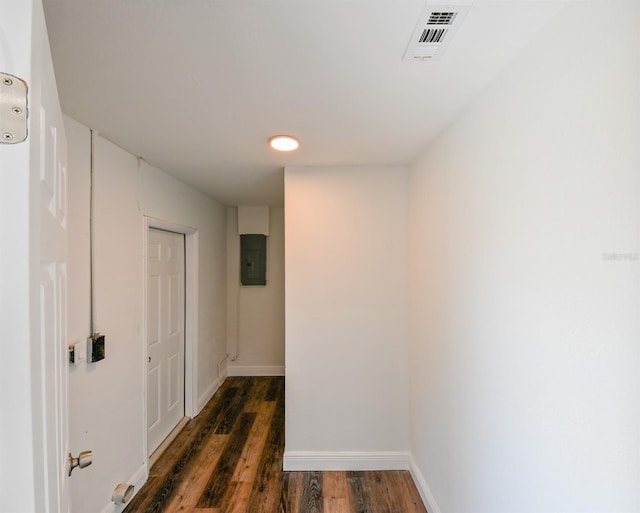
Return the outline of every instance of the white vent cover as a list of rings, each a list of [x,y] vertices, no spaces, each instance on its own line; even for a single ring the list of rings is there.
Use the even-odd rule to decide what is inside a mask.
[[[426,4],[403,56],[403,60],[410,61],[420,61],[440,58],[469,10],[472,2],[453,4]]]

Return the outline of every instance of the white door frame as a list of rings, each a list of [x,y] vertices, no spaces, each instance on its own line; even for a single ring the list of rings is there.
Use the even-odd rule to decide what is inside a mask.
[[[147,355],[147,269],[148,233],[151,228],[169,231],[185,235],[185,388],[185,416],[194,417],[198,412],[197,384],[198,374],[197,369],[198,357],[198,242],[199,236],[198,231],[194,228],[145,215],[143,219],[143,264],[144,268],[143,277],[143,341],[142,367],[143,383],[143,412],[144,452],[145,466],[148,467],[149,455],[147,437]]]

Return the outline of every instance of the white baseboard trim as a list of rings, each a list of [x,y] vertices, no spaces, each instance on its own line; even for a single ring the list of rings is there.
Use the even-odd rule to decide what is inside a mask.
[[[284,366],[253,366],[231,365],[227,365],[228,376],[285,376],[285,370]]]
[[[198,408],[196,413],[194,416],[198,415],[206,405],[225,380],[226,375],[216,378],[213,382],[198,399]]]
[[[412,454],[411,453],[409,459],[410,465],[409,469],[414,482],[425,506],[429,513],[441,513],[441,511],[437,504],[433,495],[422,473],[418,467]]]
[[[228,365],[226,364],[221,367],[218,379],[220,387],[222,385],[229,374],[228,371]]]
[[[402,470],[410,470],[410,453],[406,452],[325,452],[291,451],[285,451],[283,461],[283,467],[285,471],[330,471],[335,470],[339,471]]]
[[[133,475],[130,479],[125,482],[134,485],[134,492],[132,498],[135,496],[146,482],[148,478],[148,474],[147,470],[146,465],[143,464]],[[121,513],[125,508],[127,504],[116,504],[111,502],[102,509],[100,513]],[[114,490],[116,485],[118,483],[114,484]]]

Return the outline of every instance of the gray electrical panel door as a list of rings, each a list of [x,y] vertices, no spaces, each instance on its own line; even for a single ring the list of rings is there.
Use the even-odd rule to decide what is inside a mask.
[[[245,234],[241,236],[241,285],[266,285],[266,236],[261,234]]]

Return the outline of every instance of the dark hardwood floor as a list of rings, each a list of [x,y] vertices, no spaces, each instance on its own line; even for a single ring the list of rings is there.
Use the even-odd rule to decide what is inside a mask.
[[[353,513],[426,513],[409,473],[405,471],[347,472],[282,472],[282,461],[284,446],[284,377],[229,377],[198,417],[190,421],[151,469],[148,481],[125,509],[125,513]]]

